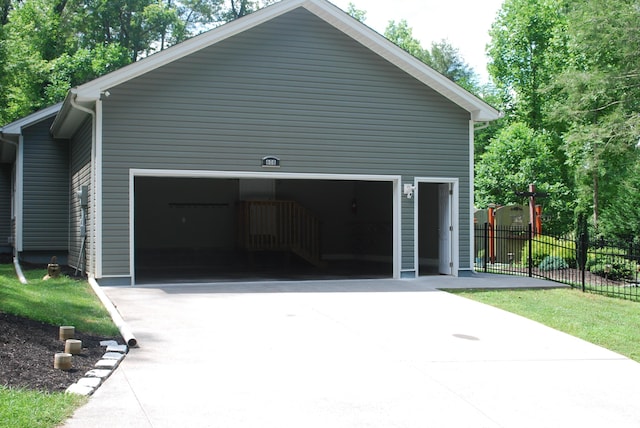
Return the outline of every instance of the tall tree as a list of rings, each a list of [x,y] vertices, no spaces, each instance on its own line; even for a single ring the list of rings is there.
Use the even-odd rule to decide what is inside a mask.
[[[573,196],[570,188],[559,173],[561,169],[562,157],[557,151],[553,139],[548,133],[531,129],[526,123],[515,122],[502,129],[492,140],[476,165],[475,196],[476,206],[483,207],[493,203],[503,205],[524,202],[523,198],[516,195],[515,191],[525,191],[529,184],[535,184],[540,192],[548,192],[549,196],[542,202],[545,207],[545,230],[559,232],[566,232],[572,224],[571,220],[573,208]]]
[[[568,161],[574,168],[581,210],[590,209],[592,213],[592,225],[598,231],[610,234],[629,233],[630,228],[640,233],[640,215],[637,209],[630,209],[629,201],[634,200],[639,184],[636,175],[640,161],[640,154],[637,146],[640,135],[640,41],[640,9],[637,0],[585,0],[572,5],[568,10],[566,32],[561,36],[567,39],[568,52],[566,68],[549,87],[549,92],[556,94],[554,102],[549,104],[549,109],[557,121],[565,124],[568,130],[565,134]]]
[[[533,129],[540,130],[545,128],[544,106],[548,99],[540,92],[542,88],[549,84],[564,62],[564,41],[559,37],[566,27],[565,0],[505,0],[490,31],[491,41],[486,50],[490,59],[488,69],[503,99],[503,103],[512,119],[524,122]]]
[[[445,40],[436,42],[432,42],[430,49],[424,49],[419,40],[414,37],[412,29],[404,19],[397,23],[392,20],[388,24],[384,34],[388,39],[438,72],[474,93],[479,93],[480,90],[476,73],[463,59],[460,54],[458,49],[454,47]]]

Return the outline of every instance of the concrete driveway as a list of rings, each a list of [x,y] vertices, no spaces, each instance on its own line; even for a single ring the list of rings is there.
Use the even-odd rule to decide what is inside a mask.
[[[135,334],[141,347],[132,350],[118,369],[65,426],[70,427],[257,427],[261,428],[416,427],[640,427],[640,365],[619,355],[515,315],[440,291],[436,287],[486,287],[486,278],[431,278],[408,281],[382,280],[194,285],[105,289]],[[497,278],[506,284],[527,286],[532,280],[509,277]]]

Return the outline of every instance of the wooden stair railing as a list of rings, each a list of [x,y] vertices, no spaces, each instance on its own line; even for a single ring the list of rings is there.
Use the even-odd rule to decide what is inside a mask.
[[[238,221],[238,245],[243,249],[249,251],[278,251],[291,252],[315,266],[320,267],[324,265],[320,255],[320,227],[319,220],[308,210],[296,202],[292,201],[243,201],[239,202],[237,211]]]

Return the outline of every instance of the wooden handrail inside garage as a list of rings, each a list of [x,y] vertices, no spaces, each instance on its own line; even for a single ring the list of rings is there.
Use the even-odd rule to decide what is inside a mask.
[[[238,219],[238,230],[237,239],[239,247],[247,251],[274,251],[291,252],[315,266],[320,267],[324,265],[320,253],[320,224],[318,219],[307,209],[294,201],[283,201],[270,200],[266,201],[242,201],[238,203],[237,213]]]

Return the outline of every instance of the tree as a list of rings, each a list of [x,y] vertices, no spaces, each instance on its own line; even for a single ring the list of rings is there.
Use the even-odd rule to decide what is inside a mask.
[[[500,131],[492,140],[476,166],[475,191],[476,206],[482,207],[492,203],[504,205],[524,202],[523,198],[516,195],[515,191],[525,191],[529,184],[535,184],[539,191],[549,193],[548,197],[540,201],[545,207],[545,230],[565,233],[572,227],[573,195],[569,187],[559,172],[561,169],[562,157],[556,150],[552,137],[543,131],[535,131],[525,123],[517,122],[509,125]]]
[[[640,49],[640,12],[637,1],[623,0],[584,0],[568,8],[566,31],[562,36],[567,40],[568,53],[566,59],[567,66],[547,89],[556,96],[548,107],[552,117],[567,128],[564,138],[568,162],[574,169],[581,210],[591,209],[592,225],[598,232],[610,234],[627,234],[631,231],[640,232],[640,216],[636,205],[630,205],[631,201],[638,202],[637,193],[639,183],[637,175],[640,156],[637,146],[640,135],[640,59],[637,54]]]
[[[384,33],[385,37],[400,47],[432,68],[463,87],[468,90],[476,94],[480,92],[477,75],[472,68],[461,57],[459,51],[445,40],[436,42],[432,42],[430,50],[424,49],[421,45],[420,41],[413,37],[413,31],[405,19],[398,22],[390,21]]]
[[[565,42],[561,36],[567,27],[564,0],[505,0],[490,31],[491,41],[486,50],[490,59],[488,69],[500,93],[511,120],[523,122],[535,130],[549,129],[545,126],[544,106],[549,99],[540,90],[548,85],[563,66],[565,58]]]

